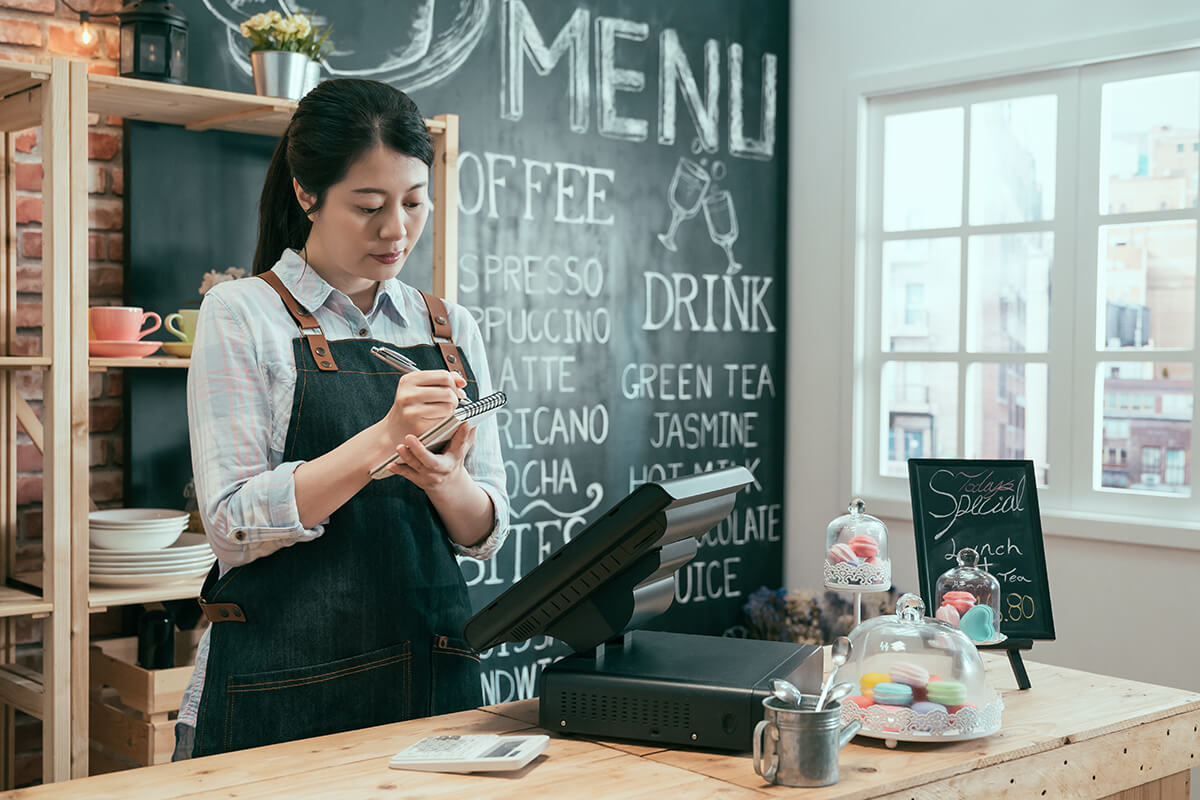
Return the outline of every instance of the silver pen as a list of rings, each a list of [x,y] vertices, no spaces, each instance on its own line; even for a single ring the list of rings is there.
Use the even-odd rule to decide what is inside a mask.
[[[373,346],[370,351],[372,355],[398,370],[405,373],[420,371],[420,367],[414,362],[406,356],[389,348],[382,346]]]

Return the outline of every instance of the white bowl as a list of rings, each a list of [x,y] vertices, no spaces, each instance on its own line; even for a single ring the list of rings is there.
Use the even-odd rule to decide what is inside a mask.
[[[182,527],[175,529],[160,529],[149,531],[110,529],[90,527],[89,532],[89,542],[92,547],[109,550],[140,551],[152,551],[167,548],[179,538],[182,532]]]
[[[141,527],[152,526],[172,522],[183,522],[185,527],[190,514],[174,509],[152,509],[126,508],[89,512],[89,524],[94,527]]]

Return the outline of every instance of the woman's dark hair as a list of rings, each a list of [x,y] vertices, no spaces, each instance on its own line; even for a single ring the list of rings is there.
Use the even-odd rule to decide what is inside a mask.
[[[256,275],[270,270],[286,248],[302,249],[312,225],[308,215],[322,207],[329,188],[343,178],[357,159],[380,143],[399,153],[412,156],[430,166],[433,159],[433,147],[423,119],[415,103],[403,92],[381,82],[358,79],[333,79],[322,82],[302,99],[273,154],[259,203],[259,231],[252,272]],[[293,176],[305,191],[317,197],[316,204],[305,212],[298,203],[292,185]]]

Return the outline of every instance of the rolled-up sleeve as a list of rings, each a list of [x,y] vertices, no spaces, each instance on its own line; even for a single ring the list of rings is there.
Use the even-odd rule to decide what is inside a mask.
[[[190,442],[197,496],[208,539],[219,559],[229,567],[243,564],[297,542],[314,539],[323,533],[322,525],[310,530],[301,525],[295,499],[295,470],[301,462],[282,462],[272,458],[270,443],[272,416],[269,387],[257,354],[255,340],[245,322],[214,290],[202,302],[187,383],[187,400]]]
[[[500,549],[508,533],[510,508],[506,487],[506,478],[496,415],[488,415],[477,427],[474,445],[463,462],[475,481],[492,499],[494,510],[493,527],[486,539],[471,548],[454,543],[454,547],[460,555],[481,560],[489,558]],[[465,309],[458,306],[454,321],[455,336],[473,370],[480,398],[494,391],[481,334],[475,321]]]

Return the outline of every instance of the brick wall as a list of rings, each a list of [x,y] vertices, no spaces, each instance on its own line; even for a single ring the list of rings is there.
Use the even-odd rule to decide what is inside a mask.
[[[123,192],[121,120],[115,118],[91,119],[89,135],[89,233],[88,242],[91,303],[118,303],[122,300]],[[0,0],[0,59],[32,63],[58,56],[87,61],[90,71],[116,75],[120,40],[115,19],[93,19],[97,40],[88,47],[78,42],[78,18],[58,0]],[[12,347],[13,354],[40,353],[42,217],[40,131],[35,129],[18,133],[15,144],[17,282],[18,302],[18,336]],[[90,374],[91,418],[91,493],[96,503],[113,504],[121,501],[122,469],[121,372]],[[15,571],[38,570],[41,565],[41,525],[42,457],[23,433],[18,442],[18,522]],[[14,783],[18,786],[39,782],[41,774],[41,726],[39,721],[18,713],[15,747]],[[13,621],[18,660],[40,667],[41,625],[25,617]],[[19,390],[41,417],[42,409],[42,372],[35,370],[16,373]],[[116,12],[123,0],[72,0],[73,7],[95,13]],[[92,617],[93,632],[113,623],[113,618]]]

